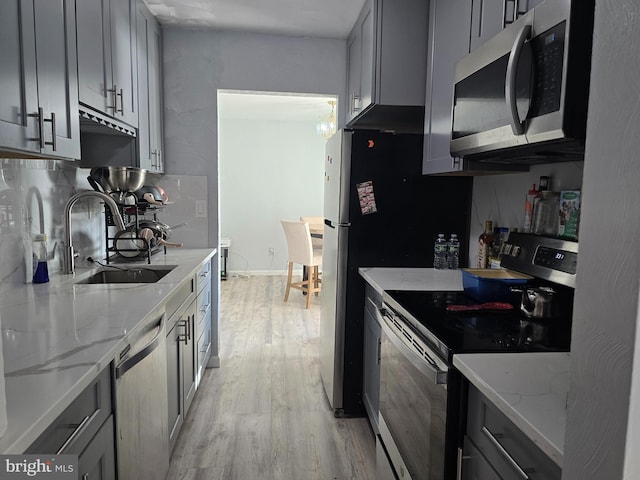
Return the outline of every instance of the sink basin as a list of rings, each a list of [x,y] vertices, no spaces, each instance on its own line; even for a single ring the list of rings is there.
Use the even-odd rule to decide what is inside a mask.
[[[117,267],[110,268],[108,267],[102,268],[95,273],[74,283],[79,284],[112,284],[135,283],[155,283],[176,268],[176,266],[163,266],[161,267],[129,267],[125,268]]]

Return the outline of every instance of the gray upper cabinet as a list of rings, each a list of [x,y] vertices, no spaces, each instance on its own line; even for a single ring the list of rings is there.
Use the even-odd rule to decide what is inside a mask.
[[[80,146],[78,110],[78,92],[76,72],[75,0],[8,0],[0,3],[0,36],[3,46],[0,50],[0,64],[3,68],[0,83],[3,93],[0,97],[0,148],[9,156],[40,156],[75,159],[80,158]]]
[[[506,6],[506,0],[472,0],[472,16],[470,42],[470,52],[487,41],[504,28],[506,21],[505,17],[508,13],[505,8]]]
[[[426,98],[424,121],[423,174],[457,174],[470,175],[492,173],[505,173],[526,170],[526,165],[503,165],[451,157],[450,151],[451,126],[455,65],[469,52],[492,37],[502,29],[505,15],[513,15],[514,7],[524,14],[533,4],[535,0],[515,2],[511,0],[431,0],[429,18],[429,55],[427,67]]]
[[[371,105],[373,97],[373,57],[375,53],[375,46],[373,36],[374,25],[373,20],[373,2],[367,1],[348,39],[348,65],[349,69],[348,86],[349,103],[347,113],[349,121],[356,117],[363,109]]]
[[[163,142],[162,107],[161,32],[160,27],[143,2],[139,2],[137,16],[137,60],[139,92],[138,96],[139,106],[138,143],[139,167],[155,172],[164,173]]]
[[[428,3],[423,0],[367,0],[347,40],[348,51],[347,108],[347,125],[354,128],[388,128],[402,131],[421,130],[424,108],[424,86],[426,73],[427,43]]]
[[[431,0],[430,5],[429,48],[430,54],[427,71],[427,83],[424,131],[425,135],[423,162],[423,173],[427,174],[459,171],[462,167],[460,161],[452,159],[450,155],[450,138],[454,73],[456,63],[469,52],[469,38],[468,34],[471,23],[471,14],[472,0]]]
[[[81,0],[77,6],[78,74],[80,103],[135,127],[138,123],[136,36],[135,31],[135,0]]]
[[[543,0],[472,0],[473,7],[470,41],[470,50],[471,52],[491,38],[506,26],[541,2]]]

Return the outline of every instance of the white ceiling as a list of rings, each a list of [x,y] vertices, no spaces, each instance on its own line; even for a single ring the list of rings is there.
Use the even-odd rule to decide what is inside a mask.
[[[321,116],[326,116],[331,112],[330,100],[336,100],[335,97],[312,95],[301,95],[247,92],[228,91],[221,91],[218,95],[218,117],[223,119],[259,120],[306,122],[317,122]]]
[[[285,35],[345,39],[353,26],[365,0],[144,0],[154,15],[162,24],[209,28],[221,30],[232,30]]]

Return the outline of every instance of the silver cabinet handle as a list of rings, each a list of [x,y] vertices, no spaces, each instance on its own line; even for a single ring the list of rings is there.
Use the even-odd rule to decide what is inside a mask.
[[[41,149],[45,149],[47,145],[51,145],[54,152],[57,148],[56,137],[56,119],[54,111],[51,113],[51,117],[48,119],[44,119],[44,111],[43,107],[39,107],[37,117],[38,115],[39,131],[40,137],[39,141]],[[44,126],[45,122],[51,123],[52,141],[50,142],[45,141]]]
[[[116,95],[116,99],[115,106],[116,104],[115,112],[120,114],[124,116],[124,99],[123,90],[122,87]],[[121,108],[117,110],[117,97],[120,97]],[[114,89],[115,91],[115,87],[114,85]]]
[[[40,149],[44,149],[45,147],[44,128],[44,109],[41,107],[39,107],[37,116],[38,116],[39,138]]]
[[[188,345],[190,340],[191,340],[191,315],[186,318],[188,319],[180,320],[179,321],[180,326],[185,328],[185,331],[184,335],[179,335],[183,338],[178,339],[184,341],[184,345]]]
[[[78,436],[84,432],[91,420],[97,416],[100,412],[100,409],[96,409],[91,416],[88,415],[84,417],[80,424],[69,426],[75,426],[75,429],[72,433],[56,453],[56,455],[62,454],[67,448]]]
[[[495,446],[502,455],[520,476],[525,480],[529,480],[531,478],[529,476],[519,465],[500,443],[498,440],[502,435],[500,434],[495,434],[495,435],[484,426],[483,425],[482,431],[487,437],[491,443]],[[527,469],[530,473],[534,473],[535,469]]]
[[[517,65],[525,42],[531,32],[531,25],[524,25],[519,32],[515,40],[510,53],[506,72],[505,93],[506,103],[511,115],[511,125],[514,135],[522,135],[524,132],[523,122],[521,122],[518,114],[517,105],[516,76]]]
[[[360,111],[361,109],[359,105],[360,100],[360,96],[354,94],[352,97],[352,113],[355,113]]]
[[[44,119],[44,122],[50,122],[51,124],[52,140],[51,142],[44,142],[45,145],[51,145],[54,152],[57,150],[57,141],[56,136],[57,138],[56,129],[56,117],[54,112],[52,112],[51,115],[50,119]]]
[[[117,88],[115,83],[111,89],[107,89],[108,94],[110,92],[112,105],[108,105],[107,107],[108,109],[112,109],[114,112],[114,114],[118,112],[117,103]]]

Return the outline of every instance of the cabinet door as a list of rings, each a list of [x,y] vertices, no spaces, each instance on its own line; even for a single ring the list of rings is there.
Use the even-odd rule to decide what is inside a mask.
[[[77,34],[77,46],[79,97],[80,103],[111,115],[114,108],[114,98],[110,91],[112,83],[111,56],[110,48],[111,40],[108,0],[82,0],[77,2],[76,10],[77,20],[76,30]]]
[[[380,348],[381,328],[377,320],[372,314],[372,306],[367,303],[372,301],[366,297],[365,302],[364,336],[363,369],[363,402],[373,429],[374,433],[378,434],[379,395],[380,387],[380,357],[379,359]]]
[[[354,118],[360,112],[360,88],[361,66],[361,50],[362,40],[359,35],[353,35],[349,37],[347,45],[348,57],[348,74],[347,91],[348,97],[347,118],[347,122]]]
[[[173,450],[179,432],[184,422],[184,414],[182,394],[182,373],[180,352],[181,350],[180,343],[184,340],[180,330],[184,329],[179,321],[173,327],[167,336],[166,346],[167,350],[168,388],[168,423],[170,451]]]
[[[196,386],[196,360],[194,330],[196,318],[196,302],[192,301],[190,305],[180,312],[167,337],[166,346],[167,350],[168,390],[168,423],[170,452],[174,448],[177,438],[195,394]]]
[[[366,109],[373,103],[374,97],[374,90],[376,87],[374,79],[376,77],[375,72],[376,41],[375,30],[376,26],[373,6],[372,2],[367,2],[365,5],[366,10],[361,18],[360,28],[361,44],[361,66],[360,89],[360,111]]]
[[[138,126],[137,71],[135,23],[136,8],[134,0],[110,0],[111,51],[112,75],[112,87],[115,91],[116,108],[114,109],[113,116],[133,126]]]
[[[357,20],[347,41],[348,55],[348,77],[347,89],[349,105],[347,111],[347,121],[357,117],[361,111],[371,104],[373,97],[374,60],[375,46],[373,3],[376,0],[367,0]]]
[[[75,0],[34,0],[35,26],[37,34],[36,49],[37,64],[38,102],[44,118],[40,120],[42,140],[42,153],[69,158],[80,159],[80,136],[79,125],[77,71],[75,25]]]
[[[431,0],[430,5],[429,36],[429,51],[431,55],[428,61],[425,118],[425,134],[423,162],[423,174],[452,172],[461,168],[450,156],[450,140],[455,64],[469,52],[469,38],[467,33],[470,29],[472,0]]]
[[[196,312],[197,305],[194,301],[185,313],[183,317],[186,321],[186,325],[184,328],[187,338],[185,342],[181,343],[183,366],[182,364],[183,378],[184,413],[187,413],[194,398],[196,389],[197,364],[196,340],[195,336]]]
[[[35,43],[35,36],[33,20],[33,1],[23,0],[3,0],[0,5],[0,63],[2,70],[0,77],[0,132],[0,147],[16,150],[40,151],[39,140],[38,121],[35,116],[38,112]]]
[[[462,461],[462,480],[502,480],[502,479],[482,455],[469,438],[465,436]]]
[[[154,19],[149,25],[148,33],[149,73],[148,85],[149,97],[149,125],[152,165],[153,170],[162,173],[164,172],[163,139],[163,102],[162,73],[162,39],[160,26]]]
[[[503,15],[508,14],[513,15],[513,8],[509,11],[505,12],[505,6],[512,6],[505,4],[506,0],[472,0],[473,7],[471,24],[470,51],[474,50],[498,33],[504,26]]]
[[[164,172],[164,167],[162,161],[162,131],[161,72],[161,56],[160,52],[161,36],[160,27],[144,4],[139,1],[137,20],[138,94],[139,109],[138,138],[139,164],[141,168],[160,173]]]
[[[115,470],[115,460],[113,415],[111,415],[85,449],[79,456],[78,461],[78,478],[96,480],[115,480],[116,476]]]

